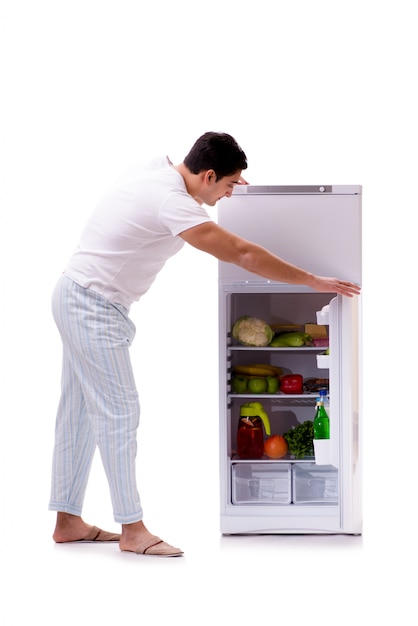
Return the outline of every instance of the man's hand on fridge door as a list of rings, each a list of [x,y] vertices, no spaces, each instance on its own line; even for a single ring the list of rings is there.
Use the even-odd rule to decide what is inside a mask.
[[[241,175],[238,181],[238,184],[241,185],[248,185],[249,183],[249,182],[245,180]]]
[[[344,296],[352,297],[360,294],[361,290],[360,286],[351,282],[337,279],[338,278],[328,277],[314,276],[312,287],[316,290],[322,292],[334,292]]]

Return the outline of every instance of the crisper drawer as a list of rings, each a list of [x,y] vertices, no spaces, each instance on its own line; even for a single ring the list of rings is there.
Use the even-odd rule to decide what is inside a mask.
[[[233,504],[290,504],[291,500],[291,465],[284,463],[270,463],[266,464],[258,463],[234,463],[232,466],[232,500]]]
[[[293,465],[293,504],[320,503],[338,503],[338,470],[332,466],[318,466],[313,463],[296,464]]]

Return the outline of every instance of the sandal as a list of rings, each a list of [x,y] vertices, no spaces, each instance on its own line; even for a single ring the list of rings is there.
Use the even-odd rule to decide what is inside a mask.
[[[135,551],[136,554],[156,556],[165,557],[172,557],[184,555],[182,551],[161,540],[159,537],[153,536],[145,542],[138,547]]]

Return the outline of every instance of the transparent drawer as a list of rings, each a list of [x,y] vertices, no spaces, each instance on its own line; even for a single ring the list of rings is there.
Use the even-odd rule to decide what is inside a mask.
[[[294,464],[292,473],[293,475],[293,503],[338,503],[338,470],[332,466],[318,466],[313,463],[305,463],[303,464]]]
[[[236,463],[232,465],[232,500],[233,504],[290,504],[291,500],[291,465],[286,463]]]

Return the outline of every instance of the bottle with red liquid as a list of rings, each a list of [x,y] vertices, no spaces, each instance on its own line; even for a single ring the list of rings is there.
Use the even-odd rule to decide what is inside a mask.
[[[268,416],[260,402],[252,402],[241,406],[237,437],[237,446],[238,456],[242,459],[261,459],[264,454],[264,429],[267,435],[270,435],[270,424]]]

